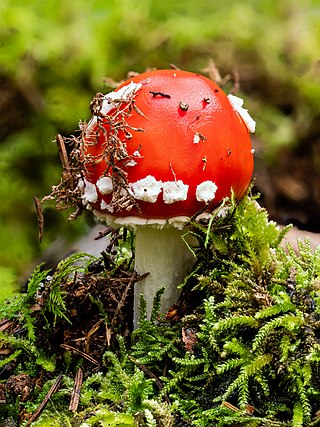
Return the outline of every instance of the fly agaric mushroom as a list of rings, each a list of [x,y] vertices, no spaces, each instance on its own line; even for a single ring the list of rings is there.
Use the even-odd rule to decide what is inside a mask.
[[[237,199],[243,196],[251,180],[253,169],[253,154],[249,134],[255,130],[255,123],[243,106],[243,100],[232,95],[227,96],[214,82],[201,75],[178,70],[155,70],[138,75],[123,83],[114,91],[105,95],[98,94],[91,105],[93,117],[88,124],[83,126],[82,141],[82,152],[85,168],[84,178],[79,183],[82,193],[82,201],[101,220],[111,225],[132,227],[136,230],[135,268],[138,273],[151,273],[135,286],[134,325],[138,324],[140,292],[145,296],[149,315],[156,290],[166,286],[162,302],[162,311],[167,310],[178,298],[177,286],[184,278],[194,262],[193,256],[182,239],[185,224],[200,210],[209,212],[233,191]]]

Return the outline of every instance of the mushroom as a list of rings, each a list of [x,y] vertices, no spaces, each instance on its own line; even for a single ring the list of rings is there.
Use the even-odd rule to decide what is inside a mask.
[[[252,178],[253,166],[253,152],[248,131],[254,131],[255,123],[246,110],[241,99],[232,95],[227,96],[214,82],[201,75],[178,70],[153,70],[133,77],[119,86],[115,91],[105,95],[98,94],[91,105],[93,117],[82,129],[82,154],[85,170],[83,178],[78,185],[82,192],[82,200],[86,207],[92,210],[98,219],[117,227],[124,226],[134,228],[136,233],[135,252],[135,269],[139,274],[150,273],[144,280],[136,284],[134,302],[134,327],[138,326],[140,293],[146,299],[148,316],[151,312],[153,299],[158,289],[165,287],[161,309],[166,312],[178,297],[178,287],[196,260],[182,238],[187,223],[198,211],[209,212],[233,191],[236,198],[242,198]]]

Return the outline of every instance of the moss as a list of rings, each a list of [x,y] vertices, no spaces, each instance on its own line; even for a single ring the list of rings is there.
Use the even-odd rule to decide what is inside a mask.
[[[181,285],[181,296],[169,313],[159,313],[161,291],[155,298],[151,320],[146,319],[145,302],[141,301],[140,328],[132,332],[132,283],[140,279],[132,269],[132,236],[121,232],[112,238],[113,246],[99,259],[92,259],[79,253],[63,261],[54,272],[43,271],[38,267],[31,278],[26,293],[8,301],[1,309],[2,326],[1,339],[2,394],[5,401],[1,408],[3,420],[13,417],[23,425],[44,401],[56,378],[62,374],[60,386],[51,396],[34,425],[44,425],[49,418],[52,425],[173,426],[308,426],[317,421],[320,398],[320,327],[319,300],[320,250],[312,251],[308,241],[298,243],[299,252],[295,253],[289,244],[285,249],[281,243],[286,231],[280,230],[252,196],[246,196],[242,201],[226,200],[209,221],[189,225],[189,231],[198,241],[191,249],[197,256],[194,269]],[[77,385],[82,394],[73,412],[68,410],[76,375],[80,368],[84,379]],[[30,388],[27,397],[22,391],[8,386],[16,376],[26,374]]]

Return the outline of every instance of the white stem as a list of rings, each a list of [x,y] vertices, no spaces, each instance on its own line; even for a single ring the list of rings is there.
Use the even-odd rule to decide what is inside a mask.
[[[138,274],[149,272],[149,275],[143,280],[135,284],[134,299],[134,328],[138,328],[139,318],[140,295],[143,294],[147,305],[147,315],[150,319],[153,303],[153,299],[157,291],[163,287],[166,288],[162,298],[161,312],[166,313],[170,307],[177,301],[180,291],[177,287],[183,280],[191,269],[195,261],[194,256],[182,239],[182,235],[186,232],[173,227],[160,229],[147,226],[137,227],[135,249],[135,268]]]

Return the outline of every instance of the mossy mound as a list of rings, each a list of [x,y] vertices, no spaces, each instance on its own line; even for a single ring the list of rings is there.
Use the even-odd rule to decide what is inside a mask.
[[[110,245],[99,260],[83,254],[75,254],[60,263],[54,272],[37,268],[30,280],[26,292],[8,301],[1,309],[1,356],[0,413],[4,424],[54,426],[228,426],[313,426],[319,424],[320,394],[320,250],[312,251],[308,241],[298,243],[299,254],[289,244],[285,249],[281,243],[286,231],[279,229],[253,197],[247,196],[240,203],[227,199],[208,222],[190,224],[189,232],[196,238],[197,244],[189,248],[197,255],[194,269],[181,285],[182,293],[176,304],[166,313],[159,313],[161,291],[155,299],[151,319],[147,319],[145,303],[141,300],[141,318],[139,330],[132,332],[132,294],[134,283],[140,279],[133,270],[134,251],[131,234],[121,230],[110,237]]]

